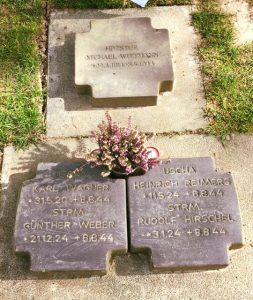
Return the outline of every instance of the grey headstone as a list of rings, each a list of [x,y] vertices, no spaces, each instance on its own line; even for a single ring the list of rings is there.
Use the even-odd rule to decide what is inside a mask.
[[[116,122],[127,123],[128,116],[132,115],[138,128],[145,132],[159,132],[192,130],[206,127],[207,123],[202,116],[205,103],[201,78],[198,66],[198,61],[195,50],[197,39],[192,26],[189,26],[191,19],[191,6],[174,6],[172,7],[155,7],[147,9],[141,9],[85,10],[53,10],[50,15],[50,19],[48,39],[48,81],[47,85],[48,91],[46,123],[48,136],[57,137],[88,136],[93,128],[104,116],[103,110],[91,106],[91,97],[77,92],[75,84],[75,35],[79,33],[90,32],[90,21],[100,19],[112,19],[150,17],[154,28],[166,28],[169,32],[171,52],[173,56],[173,69],[178,78],[171,92],[158,96],[157,105],[153,106],[110,109],[110,113]],[[160,122],[150,122],[150,115],[155,120]]]
[[[120,179],[105,179],[100,175],[101,169],[85,167],[83,172],[68,179],[67,175],[69,171],[74,170],[81,163],[42,163],[38,166],[36,178],[25,182],[22,188],[17,213],[15,229],[15,244],[17,252],[29,252],[31,256],[31,271],[91,271],[105,273],[109,259],[116,253],[127,251],[126,206],[126,200],[125,181]]]
[[[242,242],[241,224],[237,198],[231,174],[216,172],[211,158],[181,158],[177,159],[164,160],[160,166],[153,169],[142,176],[130,177],[127,184],[128,192],[130,227],[130,246],[132,251],[146,251],[151,252],[151,259],[155,271],[167,269],[186,269],[215,268],[228,265],[228,249],[241,246]]]
[[[92,105],[98,107],[140,106],[156,105],[158,93],[172,90],[173,80],[173,73],[170,52],[168,29],[156,29],[152,27],[150,18],[122,18],[120,19],[92,20],[90,32],[76,34],[75,43],[75,83],[79,92],[92,95]]]

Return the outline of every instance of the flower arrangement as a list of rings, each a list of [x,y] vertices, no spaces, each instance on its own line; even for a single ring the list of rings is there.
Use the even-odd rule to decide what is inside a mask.
[[[97,125],[98,130],[92,131],[90,135],[94,138],[98,145],[97,149],[84,156],[86,162],[92,166],[102,166],[106,169],[102,172],[102,176],[108,176],[112,173],[115,172],[123,174],[127,176],[133,173],[138,169],[144,172],[159,164],[159,160],[155,157],[151,158],[151,150],[145,146],[146,139],[146,135],[136,130],[138,129],[132,127],[131,121],[131,117],[129,118],[127,127],[121,127],[113,121],[109,113],[105,112],[106,120]]]

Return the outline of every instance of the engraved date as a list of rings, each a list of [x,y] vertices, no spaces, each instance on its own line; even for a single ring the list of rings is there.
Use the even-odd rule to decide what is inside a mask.
[[[192,193],[192,196],[201,198],[202,197],[222,197],[224,194],[223,190],[219,189],[208,190],[202,189],[200,190],[192,190],[191,195]]]
[[[103,196],[97,195],[82,195],[80,196],[76,196],[70,201],[74,203],[89,204],[104,203],[108,203],[112,201],[108,195]]]
[[[31,243],[59,243],[66,242],[68,241],[68,237],[65,235],[57,235],[59,234],[54,235],[48,234],[44,234],[46,235],[31,235],[27,238],[24,239]]]
[[[37,197],[28,199],[29,204],[30,203],[39,204],[44,204],[42,205],[49,204],[63,204],[67,202],[67,198],[65,196],[61,197],[59,196],[55,196],[57,197]]]
[[[191,229],[187,231],[187,234],[192,235],[198,237],[205,237],[213,235],[223,235],[227,234],[227,231],[223,228],[210,228],[204,227],[206,228],[197,228]]]
[[[179,230],[177,229],[174,230],[170,229],[168,230],[155,230],[148,232],[144,233],[142,236],[155,239],[160,239],[175,238],[181,236],[181,234]]]
[[[85,233],[83,234],[82,235],[82,241],[85,242],[113,242],[114,240],[113,235],[111,234],[104,234],[98,235],[100,234],[93,233],[89,234]]]
[[[160,192],[161,191],[157,192],[151,192],[144,194],[144,198],[156,200],[164,200],[168,199],[179,198],[180,196],[178,192],[176,191]]]

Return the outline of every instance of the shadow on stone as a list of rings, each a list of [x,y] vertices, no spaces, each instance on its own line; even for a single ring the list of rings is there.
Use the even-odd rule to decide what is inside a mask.
[[[57,64],[51,63],[50,67],[49,78],[49,82],[48,97],[53,98],[60,98],[64,100],[64,106],[67,111],[75,110],[81,111],[93,109],[90,103],[90,97],[83,95],[77,93],[74,81],[74,46],[75,34],[67,34],[65,37],[65,41],[63,45],[57,46],[52,47],[49,51],[49,61],[55,61],[62,62]],[[57,76],[56,74],[61,74],[61,76]]]
[[[147,275],[152,274],[151,269],[152,271],[152,267],[150,257],[151,253],[147,249],[145,252],[139,253],[129,253],[125,255],[115,257],[112,267],[113,267],[115,273],[120,276],[135,275]]]
[[[61,98],[64,102],[65,111],[82,111],[98,109],[91,106],[90,100],[91,100],[90,96],[78,94],[76,89],[74,80],[75,76],[75,33],[77,32],[87,32],[91,19],[108,19],[121,16],[117,14],[106,14],[101,11],[97,12],[94,16],[94,12],[87,10],[86,16],[81,15],[79,16],[83,21],[87,21],[87,23],[79,25],[78,30],[73,28],[77,25],[72,23],[65,26],[62,24],[56,27],[52,26],[49,39],[49,47],[48,52],[49,68],[48,91],[48,98]],[[79,20],[78,18],[78,13],[71,14],[69,10],[67,15],[58,11],[56,16],[52,16],[53,20],[61,19],[59,20],[77,19],[77,24]]]
[[[62,19],[77,19],[77,20],[81,19],[85,19],[85,18],[89,20],[92,19],[108,19],[118,17],[122,16],[120,15],[122,14],[108,13],[104,13],[103,10],[93,9],[85,9],[85,15],[83,11],[83,10],[68,9],[67,11],[57,11],[53,13],[52,14],[51,18],[55,19],[53,20]],[[94,15],[94,10],[97,13],[95,14]]]

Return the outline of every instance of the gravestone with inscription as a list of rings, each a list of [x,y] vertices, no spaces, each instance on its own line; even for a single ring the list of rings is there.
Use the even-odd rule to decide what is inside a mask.
[[[80,93],[88,94],[92,95],[92,105],[98,107],[140,106],[156,105],[158,93],[172,90],[173,82],[173,72],[170,51],[168,29],[156,29],[152,27],[150,18],[121,18],[119,19],[92,20],[90,32],[76,34],[75,45],[75,82],[77,89]]]
[[[159,167],[153,169],[142,176],[128,178],[128,190],[130,233],[130,243],[132,251],[150,251],[154,270],[198,268],[215,268],[228,265],[228,249],[241,246],[242,242],[241,222],[236,193],[231,173],[216,172],[212,158],[181,158],[177,159],[164,160]]]
[[[84,271],[105,272],[108,262],[112,255],[127,251],[126,208],[126,201],[125,180],[119,179],[105,179],[100,175],[101,169],[86,166],[81,173],[69,178],[67,176],[68,172],[75,170],[81,163],[42,163],[38,165],[37,174],[35,178],[25,182],[22,188],[17,213],[15,229],[15,246],[17,252],[29,252],[31,256],[31,270],[36,271],[69,271]]]

